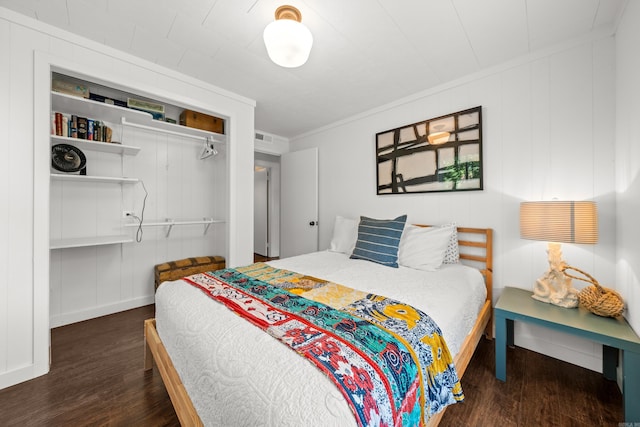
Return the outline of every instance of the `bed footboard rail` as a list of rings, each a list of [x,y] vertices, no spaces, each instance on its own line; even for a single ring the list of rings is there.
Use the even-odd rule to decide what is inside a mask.
[[[154,361],[160,373],[177,415],[182,426],[204,426],[197,413],[177,372],[157,332],[155,318],[145,320],[144,325],[145,343],[144,369],[149,370],[153,368]]]

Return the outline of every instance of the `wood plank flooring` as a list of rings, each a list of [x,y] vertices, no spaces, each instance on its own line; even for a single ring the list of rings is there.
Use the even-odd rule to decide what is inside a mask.
[[[615,381],[608,381],[599,373],[521,348],[507,348],[507,382],[501,382],[495,378],[495,359],[494,342],[482,339],[462,380],[465,402],[448,407],[440,426],[561,426],[582,427],[605,426],[618,427],[624,420],[621,393]]]
[[[271,260],[276,260],[280,258],[278,257],[268,257],[258,254],[254,253],[254,262],[267,262]]]
[[[154,306],[140,308],[51,330],[53,363],[50,374],[0,391],[0,426],[179,426],[178,421],[157,370],[143,371],[143,320],[154,316]],[[623,420],[621,395],[615,383],[604,379],[600,374],[520,348],[508,349],[508,381],[503,383],[495,379],[493,341],[482,340],[462,380],[466,401],[449,407],[440,426],[618,426]]]
[[[0,426],[175,426],[179,424],[157,368],[146,373],[143,369],[143,349],[144,344],[143,319],[154,317],[154,305],[52,329],[52,363],[50,373],[32,380],[0,391]]]

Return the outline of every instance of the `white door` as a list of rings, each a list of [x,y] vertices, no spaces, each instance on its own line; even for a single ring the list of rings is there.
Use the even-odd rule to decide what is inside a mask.
[[[317,148],[304,150],[288,153],[281,155],[281,249],[280,253],[281,257],[287,257],[318,251],[318,153]]]
[[[268,169],[264,167],[256,167],[254,174],[254,253],[264,256],[268,256],[268,232],[269,226],[268,203],[269,196],[268,191]]]

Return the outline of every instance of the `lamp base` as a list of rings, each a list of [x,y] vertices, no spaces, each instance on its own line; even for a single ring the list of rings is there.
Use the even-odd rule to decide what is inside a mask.
[[[564,269],[566,264],[562,259],[560,244],[556,243],[549,243],[547,253],[548,253],[549,269],[544,275],[537,280],[534,286],[532,297],[537,300],[566,308],[574,308],[578,307],[579,303],[578,295],[579,291],[572,287],[571,281],[572,279],[564,274]]]

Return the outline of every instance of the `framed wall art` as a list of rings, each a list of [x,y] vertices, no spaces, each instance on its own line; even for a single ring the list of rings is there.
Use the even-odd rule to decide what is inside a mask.
[[[394,194],[483,190],[482,145],[482,116],[481,106],[473,108],[382,132],[376,134],[377,188],[377,195]]]

